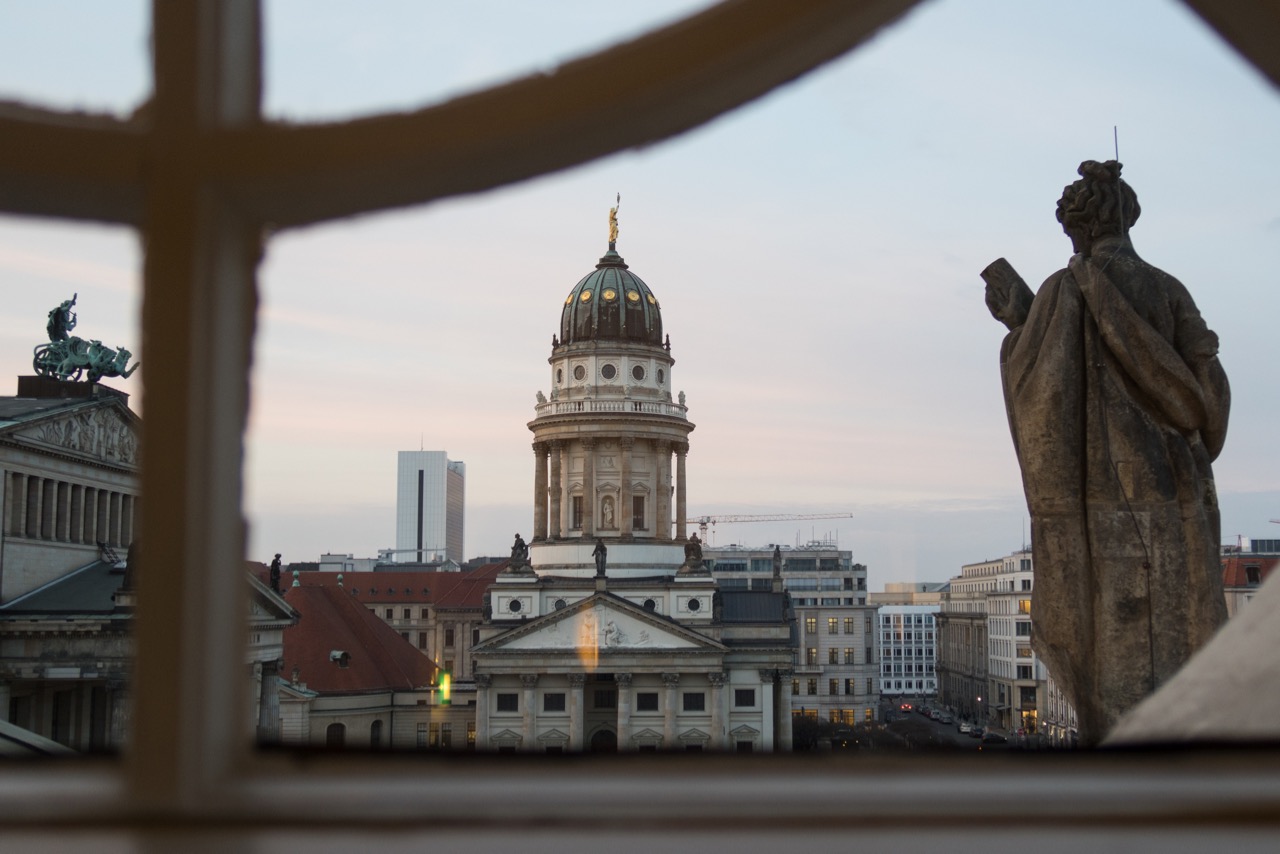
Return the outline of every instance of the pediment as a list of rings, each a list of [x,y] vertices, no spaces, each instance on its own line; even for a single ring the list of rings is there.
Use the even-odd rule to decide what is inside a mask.
[[[16,428],[8,434],[32,446],[53,449],[120,465],[133,466],[137,464],[138,438],[136,419],[114,404],[80,407],[72,411],[52,414]]]
[[[602,592],[485,642],[476,648],[478,652],[537,650],[592,650],[599,653],[658,651],[723,651],[724,647],[713,639],[657,616],[618,597]]]

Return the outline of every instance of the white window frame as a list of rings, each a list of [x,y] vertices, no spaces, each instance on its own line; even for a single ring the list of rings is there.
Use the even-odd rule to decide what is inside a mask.
[[[707,122],[848,51],[914,6],[914,0],[735,0],[558,69],[416,112],[326,124],[290,126],[261,117],[261,11],[256,0],[156,2],[153,14],[155,88],[149,107],[130,120],[0,104],[0,207],[5,213],[127,225],[144,237],[143,330],[147,356],[140,534],[144,562],[166,571],[140,574],[132,737],[123,762],[53,762],[0,768],[0,833],[111,831],[117,840],[199,838],[226,822],[245,840],[334,824],[376,833],[393,817],[401,845],[408,827],[437,844],[458,827],[469,844],[535,838],[562,851],[632,843],[632,833],[692,822],[742,851],[775,850],[779,834],[807,825],[837,841],[854,831],[870,844],[863,817],[874,814],[882,837],[932,831],[941,840],[979,842],[988,850],[1023,850],[1032,843],[1073,850],[1091,833],[1137,832],[1132,839],[1167,850],[1199,850],[1226,832],[1266,850],[1280,811],[1280,778],[1273,755],[1188,756],[1172,769],[1141,755],[996,772],[968,763],[902,766],[889,787],[882,775],[836,763],[769,762],[759,757],[672,759],[671,773],[636,774],[629,763],[590,764],[565,775],[557,765],[482,763],[441,773],[401,763],[314,758],[303,773],[293,759],[252,751],[242,677],[245,618],[240,586],[227,581],[244,556],[241,468],[263,236],[286,229],[490,189],[661,140]],[[1232,38],[1274,80],[1280,77],[1266,28]],[[504,822],[489,823],[492,791],[504,791]],[[594,832],[567,838],[565,828],[579,828],[590,815]],[[1209,0],[1189,0],[1199,14],[1215,20]]]

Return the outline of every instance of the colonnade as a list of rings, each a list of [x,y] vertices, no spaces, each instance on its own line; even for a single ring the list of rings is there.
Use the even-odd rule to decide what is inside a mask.
[[[638,515],[644,523],[641,529],[658,541],[671,541],[673,523],[677,542],[686,539],[686,458],[689,445],[684,442],[623,436],[618,439],[618,489],[602,493],[597,484],[596,463],[601,440],[588,437],[575,442],[559,439],[534,442],[532,446],[535,457],[534,497],[534,541],[617,536],[624,541],[631,541],[638,532],[635,525]],[[633,456],[637,442],[648,442],[657,464],[655,492],[651,510],[647,495],[633,491]],[[573,493],[569,485],[570,459],[574,447],[581,448],[584,460],[581,493]],[[598,520],[598,510],[606,495],[614,500],[614,524],[608,527],[607,520]],[[574,525],[572,500],[581,497],[581,525]],[[646,497],[644,514],[635,514],[632,501],[638,496]],[[677,458],[673,478],[672,453]],[[650,522],[650,513],[657,517]]]
[[[9,536],[75,543],[94,544],[101,542],[111,546],[126,546],[132,543],[138,497],[126,492],[98,488],[20,472],[8,472],[5,493],[5,533]]]

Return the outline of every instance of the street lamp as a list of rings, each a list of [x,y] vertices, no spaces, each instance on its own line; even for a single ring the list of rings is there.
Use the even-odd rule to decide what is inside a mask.
[[[976,723],[980,726],[984,726],[984,719],[982,715],[981,709],[982,697],[978,695],[976,699],[977,703],[977,719]]]

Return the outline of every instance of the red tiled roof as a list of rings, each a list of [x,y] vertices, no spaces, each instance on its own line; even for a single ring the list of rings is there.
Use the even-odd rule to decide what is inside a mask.
[[[290,679],[296,666],[299,680],[312,690],[322,693],[357,693],[387,690],[406,690],[427,686],[434,681],[436,668],[431,661],[354,597],[335,585],[304,585],[286,588],[284,599],[302,616],[297,624],[284,632],[283,678]],[[335,652],[349,655],[346,668],[333,658]]]
[[[1268,576],[1280,562],[1280,556],[1264,556],[1249,554],[1234,554],[1222,556],[1223,584],[1224,588],[1241,588],[1250,586],[1248,579],[1248,569],[1253,566],[1258,568],[1260,582],[1265,582]]]
[[[505,561],[462,572],[388,571],[350,573],[320,572],[299,572],[298,579],[302,587],[336,587],[341,574],[343,587],[352,598],[367,605],[404,604],[409,605],[432,604],[441,608],[482,608],[484,592],[509,562]],[[261,564],[251,564],[259,578],[268,584],[269,569]],[[282,576],[280,583],[282,591],[290,590],[294,578]]]

